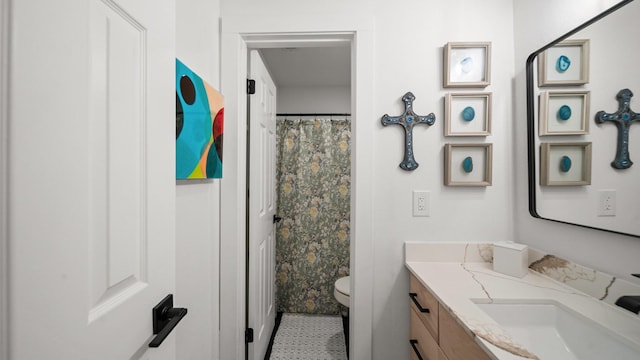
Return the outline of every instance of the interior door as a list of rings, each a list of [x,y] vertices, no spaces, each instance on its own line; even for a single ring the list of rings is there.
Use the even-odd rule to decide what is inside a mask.
[[[175,0],[32,0],[12,2],[9,162],[10,359],[90,359],[95,360],[146,359],[175,359],[175,340],[173,334],[157,349],[148,350],[152,334],[152,308],[175,288],[175,44]]]
[[[257,50],[251,50],[249,77],[255,81],[255,94],[250,96],[249,139],[250,146],[249,177],[249,250],[248,319],[249,327],[254,330],[254,341],[249,347],[249,359],[263,360],[275,322],[275,305],[274,301],[275,291],[275,230],[274,217],[276,208],[275,187],[275,156],[276,126],[275,122],[276,96],[276,87]]]

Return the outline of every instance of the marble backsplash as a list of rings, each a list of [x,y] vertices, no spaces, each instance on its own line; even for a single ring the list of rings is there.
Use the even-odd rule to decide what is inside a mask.
[[[612,275],[580,265],[554,255],[529,247],[528,252],[529,265],[530,269],[614,306],[616,301],[622,295],[640,295],[640,285],[627,280],[618,278]],[[406,247],[407,261],[454,262],[482,262],[493,263],[493,245],[489,243],[434,243],[406,242]]]
[[[553,255],[534,249],[529,248],[529,268],[535,271],[574,288],[609,304],[614,305],[616,301],[620,296],[627,295],[640,295],[640,285],[616,277],[612,275],[583,266]]]

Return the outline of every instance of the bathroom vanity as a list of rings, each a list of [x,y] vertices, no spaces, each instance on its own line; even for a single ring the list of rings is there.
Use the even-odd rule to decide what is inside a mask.
[[[608,358],[623,359],[640,359],[640,316],[613,305],[614,299],[625,293],[640,293],[640,286],[529,248],[531,264],[525,276],[521,278],[506,275],[493,271],[493,246],[488,244],[437,243],[405,243],[406,265],[410,272],[410,289],[409,298],[411,319],[409,347],[412,359],[466,360],[471,359],[578,359],[583,360]]]
[[[490,359],[486,353],[473,339],[473,334],[469,334],[454,318],[449,312],[435,297],[415,276],[411,274],[410,295],[412,300],[411,309],[410,332],[411,360],[426,359],[437,359],[441,360],[452,359],[475,359],[479,360]]]

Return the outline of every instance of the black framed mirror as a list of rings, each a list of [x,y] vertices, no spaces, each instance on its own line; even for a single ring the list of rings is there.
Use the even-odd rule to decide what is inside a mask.
[[[528,175],[529,213],[537,218],[632,236],[640,238],[640,114],[640,20],[640,1],[625,0],[534,52],[528,58],[526,63]],[[635,165],[628,161],[620,167],[625,160],[637,159]]]

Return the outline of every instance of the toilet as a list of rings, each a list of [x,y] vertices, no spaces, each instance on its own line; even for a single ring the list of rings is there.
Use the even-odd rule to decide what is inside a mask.
[[[350,305],[350,276],[347,276],[337,279],[334,285],[334,296],[339,303],[347,307],[351,306]]]

